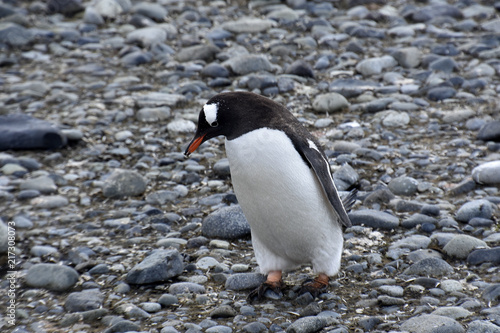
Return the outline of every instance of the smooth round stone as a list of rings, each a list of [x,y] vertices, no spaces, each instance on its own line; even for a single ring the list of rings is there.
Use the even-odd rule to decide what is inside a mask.
[[[320,112],[338,112],[345,109],[349,107],[349,103],[345,97],[340,94],[336,93],[329,93],[325,94],[321,94],[316,96],[313,102],[312,106],[315,111]]]
[[[491,219],[493,215],[493,204],[487,200],[483,199],[479,199],[481,200],[476,200],[468,202],[461,206],[458,210],[456,214],[456,220],[466,223],[470,221],[471,219],[476,217],[488,219]]]
[[[150,302],[143,302],[145,303],[141,303],[140,306],[143,310],[149,313],[153,313],[157,312],[161,310],[161,305],[160,303]]]
[[[48,194],[53,193],[57,191],[57,187],[54,181],[51,177],[47,176],[41,176],[39,177],[38,177],[26,180],[20,185],[20,189],[23,190],[36,190],[44,194]]]
[[[431,240],[429,237],[421,235],[413,235],[399,240],[393,243],[390,247],[393,248],[399,247],[400,248],[407,248],[411,250],[424,249],[428,247],[431,242]]]
[[[200,258],[196,263],[197,267],[203,270],[207,270],[216,266],[220,264],[219,263],[215,258],[211,257],[202,257],[204,258]]]
[[[397,217],[387,213],[375,210],[370,210],[359,210],[350,212],[348,215],[353,225],[362,225],[373,228],[377,229],[390,230],[397,228],[399,225],[399,220]]]
[[[196,283],[186,282],[177,282],[179,283],[174,283],[170,285],[169,289],[169,293],[176,295],[179,294],[186,293],[190,293],[201,294],[205,293],[205,287]]]
[[[417,213],[402,221],[401,224],[403,227],[408,228],[408,229],[413,228],[419,225],[429,224],[433,225],[437,224],[438,221],[434,218],[430,216],[422,214]]]
[[[147,284],[157,282],[165,281],[182,273],[184,266],[182,258],[177,250],[157,250],[148,256],[140,263],[134,266],[128,273],[126,279],[127,283],[134,284]]]
[[[97,289],[90,289],[77,292],[73,292],[66,298],[64,306],[65,309],[70,312],[80,312],[98,309],[101,307],[104,299],[104,295]]]
[[[303,60],[300,59],[295,61],[286,68],[285,73],[287,74],[291,74],[303,77],[314,78],[314,72],[310,65]]]
[[[168,13],[166,9],[166,8],[159,4],[155,3],[140,2],[133,7],[132,10],[134,12],[152,19],[160,22],[164,20],[166,17]]]
[[[468,328],[467,333],[500,333],[500,328],[499,326],[494,324],[490,321],[484,320],[474,320],[468,324]]]
[[[250,227],[239,205],[234,205],[232,206],[221,208],[210,214],[203,220],[202,231],[203,236],[210,238],[235,239],[250,236]]]
[[[444,246],[443,251],[449,256],[461,259],[466,259],[470,253],[474,250],[478,248],[483,248],[488,246],[484,241],[468,235],[456,235]]]
[[[85,8],[83,19],[85,23],[92,24],[99,26],[104,24],[105,22],[103,18],[99,12],[94,8],[90,6],[89,6]]]
[[[32,247],[30,251],[31,254],[37,257],[39,257],[52,254],[58,252],[57,248],[51,246],[43,245],[36,245]]]
[[[116,169],[105,181],[104,185],[102,189],[104,196],[108,198],[121,198],[131,196],[136,196],[142,194],[146,189],[146,181],[144,177],[135,171],[120,169]]]
[[[459,66],[452,58],[445,57],[437,59],[429,64],[429,69],[433,70],[434,71],[440,71],[446,73],[451,73],[454,71],[458,70]]]
[[[482,298],[488,302],[497,301],[500,299],[500,284],[496,283],[498,284],[493,284],[485,288],[482,295]]]
[[[397,61],[391,56],[387,55],[379,58],[372,58],[363,60],[356,65],[356,70],[364,76],[369,76],[377,74],[381,74],[383,70],[387,70],[397,65]]]
[[[467,258],[467,262],[472,265],[479,265],[485,262],[490,262],[494,264],[499,265],[500,263],[500,247],[493,247],[495,248],[487,249],[478,249],[473,251],[469,254]]]
[[[32,221],[28,218],[22,215],[18,215],[13,218],[13,219],[16,228],[27,229],[31,229],[33,226],[34,225]]]
[[[437,309],[430,314],[432,315],[436,315],[448,317],[454,319],[461,319],[466,318],[472,315],[473,314],[469,311],[461,307],[455,306],[451,306],[449,307],[442,307]]]
[[[439,101],[450,98],[454,97],[456,94],[456,90],[450,87],[436,87],[429,89],[429,90],[427,94],[427,98],[433,101]]]
[[[419,249],[415,251],[413,251],[407,255],[407,259],[411,262],[417,262],[423,259],[434,257],[437,258],[442,258],[442,255],[438,252],[434,250],[426,249]]]
[[[472,177],[475,182],[479,184],[490,185],[496,185],[500,184],[500,160],[496,160],[498,161],[493,161],[484,163],[476,167],[472,171]]]
[[[217,326],[213,326],[205,330],[206,333],[232,333],[233,331],[231,327],[220,325],[215,325]]]
[[[404,271],[404,274],[409,275],[425,276],[436,277],[445,276],[450,274],[454,271],[452,266],[451,266],[445,261],[439,258],[426,258],[412,265]]]
[[[29,172],[28,171],[28,170],[22,166],[18,164],[12,163],[7,163],[0,168],[0,172],[5,175],[23,175]]]
[[[425,315],[416,316],[409,319],[402,323],[401,327],[400,327],[402,331],[407,331],[411,333],[435,333],[444,332],[465,333],[465,329],[455,319],[443,316],[436,315],[430,314],[423,314]],[[436,327],[441,327],[446,329],[440,330],[436,330]]]
[[[180,50],[175,56],[176,59],[181,62],[185,62],[197,60],[212,61],[217,54],[222,50],[216,46],[211,44],[207,45],[201,44],[203,45],[195,45],[190,47],[186,47]]]
[[[388,185],[388,187],[391,191],[393,193],[396,195],[405,195],[407,196],[412,195],[416,193],[418,189],[418,182],[415,178],[404,176],[400,176],[402,177],[395,178],[390,181]]]
[[[241,273],[246,272],[251,268],[246,264],[233,264],[230,269],[236,273]]]
[[[63,265],[41,263],[43,264],[36,264],[29,268],[25,279],[28,286],[35,288],[43,288],[55,291],[65,291],[71,288],[78,282],[79,276],[78,272],[71,267]]]
[[[53,209],[58,208],[69,205],[69,202],[67,198],[59,195],[54,195],[52,196],[47,196],[37,197],[33,199],[30,201],[31,205],[32,205],[37,208],[48,209]]]
[[[477,137],[479,140],[500,142],[500,120],[496,120],[496,121],[487,122],[481,127]]]
[[[240,273],[234,274],[229,276],[226,281],[225,286],[226,289],[236,291],[240,291],[245,290],[254,289],[261,285],[266,279],[264,275],[257,273]]]
[[[223,66],[217,63],[210,63],[204,67],[200,73],[200,74],[204,76],[216,78],[220,77],[224,78],[229,77],[229,71]]]
[[[407,112],[402,112],[391,110],[387,110],[389,111],[384,111],[379,115],[382,116],[382,124],[387,127],[402,127],[410,123],[410,118]]]
[[[106,264],[98,264],[89,270],[89,274],[94,275],[94,274],[98,275],[103,274],[107,274],[111,271],[109,266]]]
[[[237,33],[255,33],[265,31],[272,27],[276,25],[275,21],[267,19],[262,19],[251,17],[245,17],[235,21],[230,21],[222,24],[221,28],[230,32]]]
[[[292,323],[287,329],[287,333],[293,333],[312,332],[316,332],[321,330],[328,325],[328,319],[324,317],[316,316],[308,316],[299,319]]]
[[[409,47],[407,48],[403,48],[396,51],[391,54],[394,58],[402,67],[407,68],[414,68],[420,65],[422,57],[422,53],[419,48],[415,47]]]
[[[459,281],[453,280],[442,280],[440,283],[439,287],[443,290],[448,293],[456,292],[460,292],[463,290],[463,286],[462,285]]]
[[[348,164],[344,164],[338,169],[333,173],[332,177],[336,186],[339,191],[344,191],[348,189],[353,185],[357,183],[359,179],[359,176],[355,170]]]
[[[94,7],[97,12],[102,16],[108,18],[114,19],[115,18],[124,11],[123,7],[115,0],[99,0],[95,2],[95,6]]]
[[[381,292],[390,296],[397,297],[403,297],[404,291],[404,289],[400,286],[387,285],[383,285],[378,288],[380,291]]]
[[[180,133],[194,133],[196,129],[196,126],[192,121],[184,119],[177,119],[168,123],[167,128],[169,132]]]
[[[179,302],[177,296],[170,294],[164,294],[158,299],[158,303],[165,307],[172,306],[178,304],[179,304]]]
[[[272,66],[268,59],[261,55],[248,54],[250,55],[244,55],[227,60],[224,64],[228,66],[235,74],[240,75],[244,75],[255,72],[263,71],[272,72]]]

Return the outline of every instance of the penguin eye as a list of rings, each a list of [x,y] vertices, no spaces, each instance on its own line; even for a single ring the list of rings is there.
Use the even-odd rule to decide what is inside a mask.
[[[218,122],[216,121],[213,122],[209,125],[212,127],[217,127],[218,126]]]

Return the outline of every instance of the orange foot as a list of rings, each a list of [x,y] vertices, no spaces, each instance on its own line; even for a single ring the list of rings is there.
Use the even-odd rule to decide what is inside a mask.
[[[314,280],[310,281],[306,281],[302,286],[299,292],[299,294],[303,294],[309,292],[313,297],[317,297],[320,294],[326,290],[329,285],[329,278],[326,274],[322,273],[320,273]]]
[[[282,271],[273,271],[268,274],[266,281],[262,283],[259,287],[254,290],[248,295],[247,300],[251,303],[255,301],[260,301],[264,299],[267,291],[269,290],[279,295],[281,294],[281,290],[285,287],[285,285],[282,279]]]

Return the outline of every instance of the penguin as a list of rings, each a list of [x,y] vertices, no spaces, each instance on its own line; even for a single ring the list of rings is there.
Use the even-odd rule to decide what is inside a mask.
[[[347,213],[356,200],[356,194],[353,190],[343,201],[340,197],[332,178],[328,161],[316,138],[283,106],[268,98],[249,92],[238,91],[220,93],[209,99],[200,111],[196,133],[185,151],[186,158],[206,141],[217,136],[225,136],[225,148],[230,168],[231,179],[235,194],[251,229],[252,246],[261,273],[267,276],[266,281],[248,295],[249,300],[263,299],[269,289],[279,295],[285,286],[282,278],[283,272],[291,271],[304,264],[311,265],[316,277],[303,285],[300,292],[309,292],[316,296],[329,285],[329,279],[339,272],[343,247],[343,228],[350,227],[351,223]]]

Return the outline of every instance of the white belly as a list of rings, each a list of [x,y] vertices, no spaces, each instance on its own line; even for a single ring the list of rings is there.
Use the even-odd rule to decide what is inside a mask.
[[[273,270],[290,270],[301,264],[312,264],[314,271],[332,276],[338,272],[343,243],[342,230],[337,222],[338,218],[325,195],[313,171],[307,166],[293,146],[292,142],[283,132],[264,128],[250,132],[233,140],[226,140],[226,152],[229,161],[233,186],[239,202],[252,230],[252,239],[257,261],[263,274]]]

